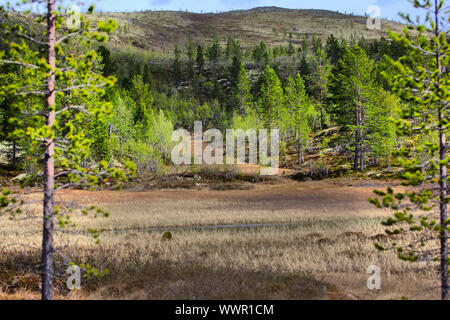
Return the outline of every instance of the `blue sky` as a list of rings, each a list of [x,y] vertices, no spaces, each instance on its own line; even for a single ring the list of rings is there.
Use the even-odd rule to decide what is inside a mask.
[[[260,6],[275,6],[287,8],[302,9],[325,9],[347,13],[354,13],[360,15],[364,15],[370,5],[376,5],[380,8],[382,17],[397,20],[401,20],[398,16],[399,11],[410,13],[414,16],[418,13],[407,0],[307,0],[280,0],[276,1],[266,0],[167,0],[131,0],[127,1],[121,0],[84,0],[83,3],[95,3],[97,10],[108,11],[121,11],[152,10],[187,10],[191,12],[211,12],[226,11],[240,9],[247,9]],[[0,5],[9,2],[6,0],[0,0]],[[79,1],[66,1],[64,3],[76,3]]]

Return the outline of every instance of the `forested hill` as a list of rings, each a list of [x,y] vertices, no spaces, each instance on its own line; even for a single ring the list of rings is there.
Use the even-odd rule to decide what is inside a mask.
[[[160,50],[172,50],[176,45],[183,46],[189,39],[195,43],[202,42],[213,42],[216,38],[223,39],[231,37],[237,40],[244,46],[252,46],[263,41],[270,47],[284,44],[288,41],[298,45],[304,40],[315,37],[325,40],[332,34],[337,38],[347,39],[363,37],[368,40],[378,39],[384,35],[387,30],[399,31],[404,27],[400,23],[382,20],[382,30],[368,30],[366,26],[367,17],[346,14],[325,10],[297,10],[272,7],[262,7],[249,10],[243,10],[220,13],[193,13],[181,11],[148,11],[124,13],[98,13],[102,19],[114,18],[119,24],[119,28],[112,40],[115,44],[121,45],[126,44],[145,49]]]
[[[112,114],[103,119],[87,119],[84,124],[92,141],[92,161],[130,159],[137,164],[139,174],[157,170],[170,163],[172,143],[171,134],[175,128],[193,129],[195,121],[202,121],[204,129],[279,129],[281,137],[281,165],[286,168],[307,169],[307,174],[328,175],[331,167],[337,172],[351,163],[355,169],[391,165],[389,154],[399,142],[389,118],[395,114],[399,102],[386,75],[395,75],[391,59],[397,60],[409,52],[404,43],[390,40],[384,32],[388,29],[399,31],[401,24],[383,21],[381,31],[367,30],[367,18],[320,10],[290,10],[271,7],[215,14],[198,14],[178,12],[98,13],[92,20],[115,20],[119,27],[106,44],[91,46],[90,42],[76,50],[96,50],[96,71],[104,76],[114,76],[117,80],[116,87],[108,89],[105,96],[96,98],[106,100],[112,104]],[[16,113],[6,98],[0,104],[6,111],[0,114],[1,141],[5,144],[10,155],[3,161],[15,164],[22,163],[27,145],[19,145],[8,137],[15,128],[8,119]],[[12,15],[11,20],[17,20],[28,28],[31,34],[43,34],[42,26]],[[0,72],[0,85],[9,81],[5,75],[15,77],[16,70],[4,65]],[[68,50],[63,52],[72,52],[71,43],[64,43]]]

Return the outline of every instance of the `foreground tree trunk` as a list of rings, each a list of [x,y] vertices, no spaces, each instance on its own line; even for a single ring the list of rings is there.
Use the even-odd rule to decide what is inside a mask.
[[[440,222],[441,228],[440,239],[441,243],[440,258],[441,284],[441,290],[442,300],[449,300],[449,282],[448,249],[448,226],[447,222],[448,218],[447,205],[446,199],[448,194],[448,179],[447,164],[445,163],[447,150],[445,130],[447,125],[443,122],[446,120],[441,105],[438,109],[439,125],[439,148],[440,170],[439,176],[440,190]],[[438,73],[438,77],[436,85],[438,95],[442,98],[440,95],[440,87],[445,84],[442,83],[442,62],[441,45],[437,43],[435,54],[436,62],[436,66]],[[438,39],[440,33],[439,26],[440,26],[438,17],[439,11],[438,1],[434,0],[434,9],[435,35]]]
[[[447,228],[448,226],[446,222],[448,220],[447,205],[446,200],[448,192],[447,169],[447,165],[441,162],[440,167],[440,214],[441,228],[442,228],[440,237],[441,245],[441,278],[442,296],[442,300],[449,300],[449,296],[448,253],[448,233]],[[441,130],[440,137],[440,160],[445,162],[446,156],[446,138],[445,134]],[[440,123],[443,119],[442,115],[440,112]]]
[[[53,221],[54,207],[54,143],[53,139],[46,139],[45,144],[44,169],[44,211],[42,255],[42,300],[52,300],[53,298],[53,243],[53,235],[54,221]],[[56,96],[55,89],[55,75],[54,71],[56,66],[55,55],[56,29],[55,0],[48,0],[47,3],[47,37],[47,62],[53,70],[47,82],[46,106],[47,110],[46,125],[51,128],[55,122],[55,100]]]

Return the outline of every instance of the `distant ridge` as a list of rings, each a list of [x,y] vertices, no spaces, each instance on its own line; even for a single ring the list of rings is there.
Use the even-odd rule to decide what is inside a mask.
[[[149,49],[163,51],[171,50],[177,45],[182,46],[190,39],[193,43],[208,42],[214,41],[217,37],[221,42],[230,37],[237,39],[244,47],[251,46],[263,41],[269,46],[286,45],[290,40],[294,45],[298,45],[305,39],[320,38],[323,42],[332,34],[337,38],[349,39],[354,38],[378,39],[385,35],[387,30],[400,31],[405,26],[400,23],[386,20],[382,20],[382,30],[367,30],[367,17],[348,14],[333,11],[317,9],[289,9],[270,6],[272,7],[258,7],[247,10],[237,10],[218,13],[195,13],[184,11],[162,11],[122,12],[106,12],[97,14],[100,19],[114,18],[119,24],[119,29],[111,41],[116,45],[128,45],[143,49]]]

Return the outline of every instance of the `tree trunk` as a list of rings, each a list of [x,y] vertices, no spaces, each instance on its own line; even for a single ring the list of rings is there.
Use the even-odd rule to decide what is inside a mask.
[[[358,129],[355,134],[355,143],[354,160],[354,167],[353,165],[354,170],[356,170],[358,169],[359,159],[359,134]]]
[[[16,154],[17,152],[17,145],[15,139],[13,142],[12,158],[12,162],[13,168],[16,168],[17,160]]]
[[[358,103],[356,107],[356,123],[357,127],[356,134],[357,137],[356,140],[355,159],[354,170],[357,170],[359,165],[360,172],[364,170],[363,145],[363,134],[362,127],[363,119],[362,114],[363,110],[361,98],[361,93],[359,87],[358,90]],[[358,160],[359,158],[359,162],[358,164]]]
[[[355,172],[357,170],[359,165],[360,149],[360,138],[359,115],[359,107],[357,106],[355,106],[355,116],[357,128],[355,134],[355,144],[354,163],[354,168]]]
[[[441,288],[442,300],[449,300],[449,296],[448,249],[448,223],[447,225],[448,216],[446,199],[448,194],[448,179],[447,164],[445,164],[447,147],[446,146],[446,137],[444,129],[447,126],[443,123],[445,119],[443,112],[440,107],[438,112],[439,120],[439,129],[440,173],[439,177],[440,183],[440,224],[442,229],[440,235],[441,246],[440,255]],[[437,88],[438,96],[440,93],[441,80],[442,74],[441,47],[439,43],[437,43],[436,52],[436,67],[438,71]],[[440,33],[439,26],[440,26],[438,16],[439,13],[438,2],[439,1],[435,0],[434,5],[435,35],[438,39]]]
[[[45,144],[44,169],[44,211],[42,257],[42,300],[53,300],[53,295],[53,231],[54,223],[53,219],[54,207],[54,143],[53,139],[46,139]],[[53,70],[47,81],[47,89],[46,102],[47,112],[46,125],[51,128],[55,122],[55,99],[56,95],[55,88],[55,74],[54,70],[56,65],[55,58],[56,27],[55,4],[55,0],[48,0],[47,3],[47,38],[47,62]]]
[[[363,140],[363,136],[362,129],[360,129],[359,132],[359,137],[360,145],[359,149],[360,167],[360,171],[363,172],[364,170],[364,157]],[[360,121],[360,127],[362,124],[362,118]]]
[[[300,141],[298,143],[298,159],[299,165],[303,164],[303,154],[301,148],[302,145]]]
[[[448,234],[446,221],[448,220],[448,216],[446,199],[448,192],[447,165],[441,163],[440,166],[440,218],[442,230],[440,235],[441,245],[441,268],[440,266],[441,274],[442,300],[449,300],[449,290],[448,257]],[[446,156],[446,136],[442,130],[440,133],[440,160],[445,162]],[[440,112],[440,122],[444,119]]]
[[[361,147],[360,150],[360,171],[363,172],[364,170],[364,153]]]
[[[321,106],[321,130],[324,130],[325,129],[324,116],[324,112],[323,108],[324,110],[322,103]]]

